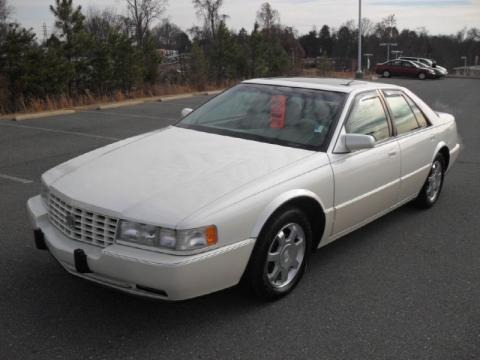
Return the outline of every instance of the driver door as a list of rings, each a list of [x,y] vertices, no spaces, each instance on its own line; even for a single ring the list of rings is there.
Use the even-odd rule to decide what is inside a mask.
[[[400,177],[401,169],[399,144],[392,135],[392,127],[388,120],[383,102],[376,91],[373,91],[357,95],[347,119],[342,129],[342,133],[351,133],[371,135],[376,139],[375,147],[351,152],[347,150],[340,135],[331,157],[331,164],[334,175],[335,187],[334,205],[335,211],[335,218],[333,236],[340,236],[381,214],[398,202],[400,187]]]

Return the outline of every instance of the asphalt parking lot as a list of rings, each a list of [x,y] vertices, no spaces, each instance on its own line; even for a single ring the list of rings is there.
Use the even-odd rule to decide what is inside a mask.
[[[155,302],[118,293],[75,278],[63,271],[47,253],[35,249],[25,210],[25,201],[40,191],[39,176],[46,170],[73,157],[123,138],[165,126],[178,120],[181,108],[197,106],[206,100],[206,96],[99,111],[85,111],[69,115],[18,122],[0,120],[0,359],[381,359],[480,359],[480,80],[453,79],[430,81],[400,79],[388,81],[406,86],[415,92],[435,109],[452,113],[456,116],[464,147],[457,163],[447,177],[442,195],[435,207],[427,211],[419,211],[407,205],[324,248],[314,256],[302,282],[290,296],[276,303],[261,303],[238,288],[179,303]]]

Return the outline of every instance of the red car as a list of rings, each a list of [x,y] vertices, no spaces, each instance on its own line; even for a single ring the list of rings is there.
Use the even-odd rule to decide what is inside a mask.
[[[392,60],[381,64],[377,64],[375,68],[375,72],[380,75],[384,77],[397,76],[403,76],[416,77],[422,80],[429,78],[431,79],[436,78],[435,70],[420,66],[411,61],[405,60]]]

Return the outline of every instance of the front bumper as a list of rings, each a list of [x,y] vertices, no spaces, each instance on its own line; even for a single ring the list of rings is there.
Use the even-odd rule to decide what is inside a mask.
[[[168,300],[182,300],[203,295],[236,285],[239,281],[245,269],[256,239],[248,239],[203,253],[194,255],[182,256],[159,253],[116,244],[103,248],[73,240],[65,236],[50,223],[47,211],[40,196],[36,196],[28,200],[27,208],[32,228],[42,232],[46,247],[58,262],[71,274],[111,287],[130,293],[143,296]],[[79,248],[85,253],[90,273],[79,273],[75,265],[74,253]]]

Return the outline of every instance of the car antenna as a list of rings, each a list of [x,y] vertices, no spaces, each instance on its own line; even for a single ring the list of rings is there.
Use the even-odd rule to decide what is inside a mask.
[[[351,84],[356,80],[354,79],[353,79],[349,81],[344,85],[346,86],[350,86],[350,84]]]

